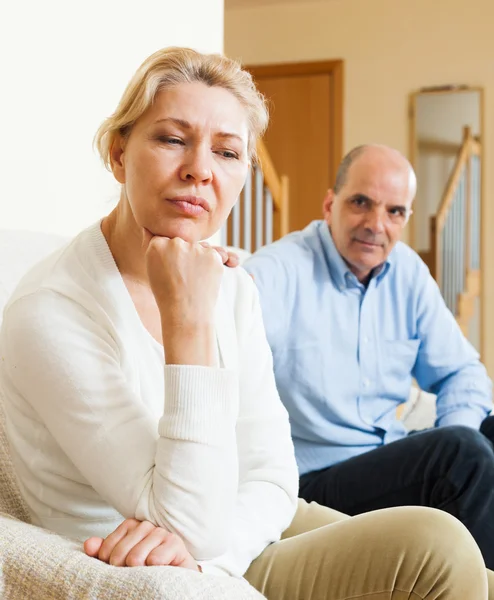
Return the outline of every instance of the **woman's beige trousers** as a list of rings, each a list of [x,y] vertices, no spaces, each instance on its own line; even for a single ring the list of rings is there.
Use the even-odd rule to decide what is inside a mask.
[[[486,570],[481,554],[475,542],[465,527],[453,517],[439,510],[417,507],[404,507],[381,510],[352,518],[314,503],[308,504],[300,499],[298,511],[290,528],[285,532],[281,541],[270,546],[253,562],[246,574],[247,580],[270,600],[488,600],[494,600],[494,574]],[[488,580],[493,588],[488,596]]]

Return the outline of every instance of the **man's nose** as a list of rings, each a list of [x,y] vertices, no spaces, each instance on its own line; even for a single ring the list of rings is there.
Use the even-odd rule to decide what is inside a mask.
[[[383,233],[385,229],[384,224],[385,226],[385,214],[383,214],[383,211],[378,209],[379,210],[374,210],[369,213],[367,220],[366,225],[374,234]]]

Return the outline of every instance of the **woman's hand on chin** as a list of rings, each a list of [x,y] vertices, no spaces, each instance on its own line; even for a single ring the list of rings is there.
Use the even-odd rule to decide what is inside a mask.
[[[135,519],[126,519],[118,528],[105,539],[94,537],[88,539],[84,544],[85,553],[91,557],[96,558],[113,566],[175,566],[200,571],[200,568],[194,559],[187,550],[183,541],[178,535],[171,533],[164,528],[158,527],[147,521],[141,522]]]
[[[146,265],[149,282],[160,313],[166,364],[183,365],[218,366],[218,360],[214,322],[216,305],[223,274],[223,261],[219,253],[209,245],[187,242],[180,238],[169,238],[151,235],[147,232],[146,249]]]

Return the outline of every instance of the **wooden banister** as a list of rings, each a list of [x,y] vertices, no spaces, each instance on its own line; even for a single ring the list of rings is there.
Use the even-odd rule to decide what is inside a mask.
[[[289,181],[288,176],[284,175],[281,178],[280,213],[280,237],[286,236],[289,232]]]
[[[276,210],[281,211],[282,209],[282,183],[276,172],[274,165],[263,141],[259,139],[257,146],[258,161],[263,173],[265,181],[271,192],[273,198],[273,202]]]
[[[271,158],[263,141],[259,139],[257,147],[258,162],[262,170],[265,182],[271,193],[273,200],[273,210],[279,214],[279,235],[282,237],[289,233],[289,181],[287,175],[278,176]]]
[[[481,154],[481,146],[480,142],[477,139],[473,138],[471,140],[471,153],[476,156],[480,156]]]

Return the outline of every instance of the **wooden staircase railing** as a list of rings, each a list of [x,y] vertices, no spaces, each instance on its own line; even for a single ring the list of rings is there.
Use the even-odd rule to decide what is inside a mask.
[[[288,177],[284,175],[278,175],[264,143],[260,140],[257,147],[258,162],[252,165],[240,197],[221,233],[221,244],[227,246],[232,246],[252,252],[265,245],[287,234],[289,230],[289,186]]]
[[[480,296],[480,241],[481,235],[480,212],[481,208],[480,167],[481,145],[467,126],[464,130],[463,141],[436,215],[431,217],[430,251],[420,253],[438,284],[448,307],[456,317],[464,333],[467,334],[470,321],[475,311],[475,302]]]

